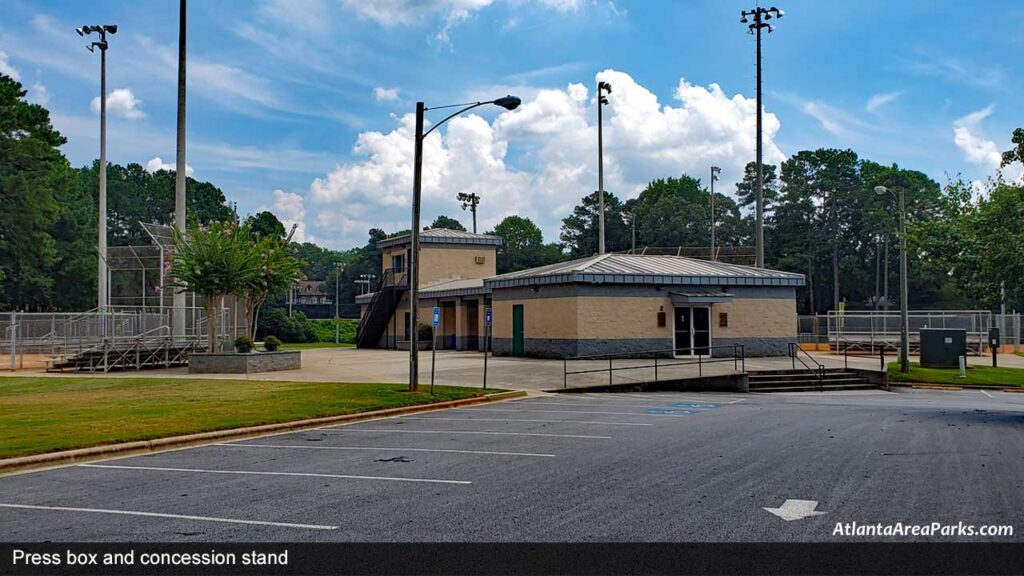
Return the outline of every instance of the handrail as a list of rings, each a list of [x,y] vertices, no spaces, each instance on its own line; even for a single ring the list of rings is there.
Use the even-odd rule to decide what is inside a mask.
[[[397,269],[391,268],[384,271],[366,311],[361,320],[357,333],[357,342],[362,340],[366,332],[369,328],[369,319],[373,318],[379,308],[382,304],[386,289],[398,285],[395,279],[401,274],[403,278],[405,274],[405,269]]]
[[[740,344],[699,347],[698,350],[708,350],[708,359],[704,359],[704,354],[697,355],[695,360],[691,358],[674,358],[675,353],[681,350],[691,350],[691,348],[670,348],[636,351],[625,353],[617,353],[581,356],[570,358],[563,358],[563,388],[567,387],[568,375],[604,372],[608,372],[609,384],[613,384],[613,372],[620,371],[654,368],[654,380],[658,382],[659,368],[698,364],[698,376],[702,376],[703,365],[733,361],[734,369],[745,373],[745,347]],[[568,362],[579,360],[608,360],[608,368],[573,370],[568,370]],[[643,360],[642,356],[653,355],[653,364],[632,365],[615,367],[614,360]],[[710,352],[716,349],[728,349],[732,351],[732,355],[715,358]],[[674,355],[671,360],[659,362],[658,354],[662,354],[670,351]]]
[[[808,372],[816,373],[819,384],[819,391],[823,391],[823,386],[825,369],[824,365],[818,362],[808,353],[804,350],[796,343],[790,342],[788,346],[793,368],[795,370],[795,364],[798,359]],[[816,365],[816,368],[810,366],[803,359],[798,356],[801,351],[810,361]]]

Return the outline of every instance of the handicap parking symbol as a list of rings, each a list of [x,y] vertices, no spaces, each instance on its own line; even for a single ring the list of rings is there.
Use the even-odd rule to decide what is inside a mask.
[[[682,408],[707,409],[712,409],[720,407],[718,404],[706,403],[691,403],[683,402],[681,403],[676,403],[672,404],[673,407]]]

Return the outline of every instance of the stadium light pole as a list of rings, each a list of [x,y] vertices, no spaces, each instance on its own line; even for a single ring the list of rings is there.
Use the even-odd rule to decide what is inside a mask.
[[[187,176],[186,153],[186,59],[187,21],[186,0],[179,0],[179,39],[178,62],[176,159],[175,176],[175,205],[174,226],[179,234],[184,235],[186,231],[186,190]],[[185,318],[186,294],[180,290],[173,291],[172,314],[172,338],[184,338],[186,325]]]
[[[874,188],[875,192],[880,195],[891,194],[898,198],[900,218],[899,228],[900,246],[900,285],[901,299],[900,306],[901,328],[900,370],[903,374],[909,372],[909,332],[908,309],[908,291],[907,246],[905,197],[904,189],[900,188],[898,192],[893,191],[886,187],[879,185]]]
[[[763,197],[763,154],[762,131],[762,75],[761,52],[761,29],[767,29],[768,34],[774,30],[774,26],[764,21],[774,18],[781,18],[785,13],[781,10],[773,6],[767,9],[756,6],[753,10],[742,11],[740,23],[748,24],[748,33],[756,36],[756,169],[755,192],[756,204],[755,227],[755,267],[764,268]]]
[[[341,271],[344,269],[344,265],[340,264],[336,266],[335,299],[334,298],[335,307],[335,314],[334,321],[336,330],[335,331],[335,344],[340,344],[339,311],[339,297],[340,275]]]
[[[606,250],[605,245],[605,220],[603,166],[603,106],[608,104],[607,94],[610,94],[612,90],[610,83],[599,80],[597,87],[598,131],[598,235],[598,248],[599,254],[604,254]]]
[[[416,122],[414,140],[414,171],[411,231],[411,241],[408,278],[410,289],[410,322],[408,338],[410,345],[409,368],[409,392],[418,392],[418,311],[419,247],[423,150],[423,141],[430,133],[451,119],[471,109],[481,106],[492,104],[508,110],[515,110],[521,103],[521,98],[508,95],[498,99],[465,104],[457,104],[427,108],[422,101],[416,103]],[[424,117],[427,110],[447,108],[462,107],[457,111],[451,114],[424,132]]]
[[[465,193],[459,192],[456,198],[462,203],[461,205],[463,210],[469,208],[472,214],[473,224],[473,233],[477,233],[477,207],[480,201],[480,197],[474,193]]]
[[[108,46],[106,38],[107,33],[116,34],[118,25],[86,25],[75,29],[81,37],[95,33],[99,35],[100,40],[85,46],[91,52],[98,48],[101,56],[100,134],[100,152],[98,182],[98,269],[98,307],[102,312],[109,304],[107,261],[107,205],[106,182],[106,53]]]
[[[715,229],[716,225],[715,216],[715,203],[714,182],[718,180],[718,176],[721,172],[721,167],[711,166],[710,170],[711,174],[710,179],[710,261],[716,261],[715,246]]]

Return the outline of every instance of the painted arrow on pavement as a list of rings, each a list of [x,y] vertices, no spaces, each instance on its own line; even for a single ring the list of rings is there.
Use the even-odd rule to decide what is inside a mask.
[[[781,518],[786,521],[800,520],[812,516],[823,515],[827,512],[814,510],[818,503],[817,501],[793,499],[787,499],[780,507],[774,508],[764,507],[763,509]]]

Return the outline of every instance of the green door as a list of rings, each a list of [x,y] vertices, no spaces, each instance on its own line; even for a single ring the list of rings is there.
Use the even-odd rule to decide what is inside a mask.
[[[513,356],[524,356],[523,317],[523,304],[513,305],[512,313],[513,345]]]

